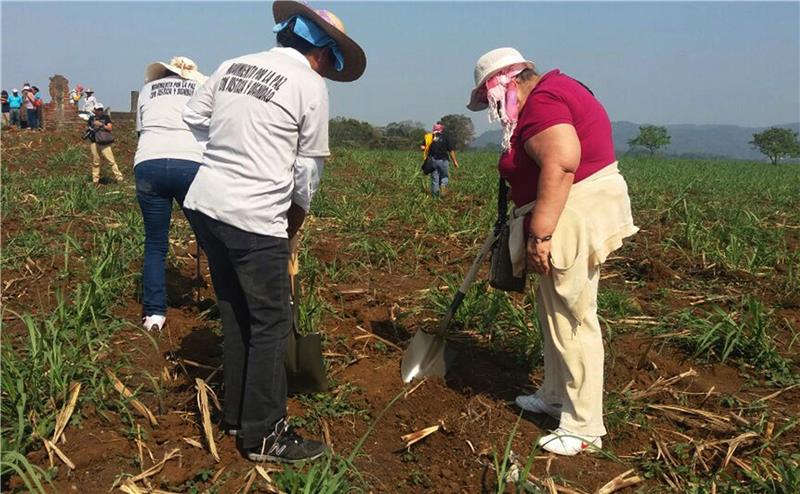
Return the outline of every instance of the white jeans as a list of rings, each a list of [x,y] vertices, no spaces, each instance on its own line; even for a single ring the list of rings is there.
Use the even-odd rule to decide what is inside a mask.
[[[600,271],[598,266],[589,271],[589,287],[592,303],[579,326],[555,290],[552,275],[539,277],[537,292],[537,313],[544,337],[544,381],[537,395],[546,402],[553,405],[561,405],[560,427],[570,432],[593,436],[602,436],[606,434],[603,418],[603,395],[604,347],[597,312],[597,296]]]

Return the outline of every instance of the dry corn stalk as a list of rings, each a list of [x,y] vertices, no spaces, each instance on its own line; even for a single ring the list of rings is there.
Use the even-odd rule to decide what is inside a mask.
[[[198,441],[192,438],[184,437],[181,439],[188,444],[194,447],[201,449],[203,448],[202,444]]]
[[[323,436],[325,440],[325,444],[331,449],[333,445],[329,427],[328,422],[323,419],[320,420],[322,426]]]
[[[146,488],[143,491],[139,486],[127,479],[119,488],[121,491],[127,494],[179,494],[172,492],[158,489]]]
[[[210,416],[210,411],[208,399],[208,393],[209,389],[207,384],[200,378],[196,378],[197,400],[198,406],[201,413],[203,431],[206,437],[210,452],[217,462],[220,462],[220,458],[218,454],[213,434]]]
[[[146,494],[145,491],[141,490],[136,484],[129,479],[127,479],[123,484],[119,486],[119,490],[127,494]]]
[[[180,456],[180,450],[176,448],[165,454],[164,458],[157,464],[153,466],[147,470],[129,479],[128,480],[132,483],[138,482],[138,481],[152,476],[156,474],[162,470],[167,461]]]
[[[242,489],[242,494],[248,494],[250,491],[256,479],[257,474],[255,469],[250,469],[245,477],[245,483]]]
[[[428,376],[424,377],[419,383],[409,390],[404,394],[404,399],[406,399],[420,387],[427,381]]]
[[[254,468],[257,473],[267,482],[267,491],[274,494],[286,494],[285,492],[279,489],[272,479],[269,474],[271,472],[282,471],[282,469],[266,469],[260,465],[256,465]]]
[[[141,440],[141,428],[137,422],[137,436],[135,441],[137,446],[138,454],[140,469],[144,467],[143,444]]]
[[[402,441],[406,442],[405,448],[408,448],[412,445],[437,431],[440,429],[440,425],[438,424],[400,437]]]
[[[210,480],[210,483],[212,486],[216,484],[217,480],[221,477],[222,473],[227,469],[227,465],[219,469]]]
[[[739,445],[745,442],[747,442],[759,436],[754,432],[747,432],[729,441],[729,446],[722,466],[723,470],[729,463],[733,457],[734,453]]]
[[[646,389],[632,392],[631,398],[635,400],[639,400],[658,393],[682,379],[689,377],[696,376],[697,372],[691,368],[690,369],[678,375],[668,379],[664,379],[662,375]]]
[[[46,439],[42,439],[48,452],[48,455],[52,458],[53,451],[70,469],[74,470],[76,467],[71,461],[56,445],[56,444]]]
[[[59,441],[63,439],[62,435],[74,410],[81,387],[81,383],[73,382],[70,386],[70,394],[69,398],[65,403],[63,407],[56,417],[54,431],[52,440],[48,441],[44,438],[44,443],[48,454],[49,462],[51,469],[54,465],[54,460],[53,453],[55,452],[64,463],[68,465],[71,469],[75,468],[74,464],[57,448],[54,447]]]
[[[58,443],[65,429],[68,424],[77,402],[78,396],[81,388],[81,384],[77,382],[73,382],[70,386],[70,396],[64,407],[57,416],[52,441],[52,443]]]
[[[152,426],[158,426],[157,420],[153,413],[140,401],[134,398],[132,393],[116,376],[111,370],[106,370],[107,374],[113,383],[116,390],[126,398],[130,400],[131,405],[142,415],[146,417]]]
[[[643,479],[637,475],[630,476],[635,471],[631,469],[619,475],[601,487],[596,492],[596,494],[610,494],[636,484],[641,483]]]

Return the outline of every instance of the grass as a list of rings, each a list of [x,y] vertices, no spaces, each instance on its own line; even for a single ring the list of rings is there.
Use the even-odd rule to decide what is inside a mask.
[[[476,281],[457,312],[453,325],[463,332],[476,334],[488,338],[491,342],[491,347],[495,352],[510,354],[522,365],[533,367],[540,363],[542,347],[538,318],[536,316],[534,296],[532,290],[523,295],[512,295],[489,287],[486,280]],[[447,276],[440,285],[443,289],[430,290],[428,304],[438,319],[444,317],[462,280],[453,276]]]
[[[52,156],[48,163],[49,167],[65,167],[78,164],[86,160],[87,154],[84,147],[72,146],[59,153]]]
[[[302,417],[292,417],[294,425],[319,432],[322,420],[339,419],[343,417],[352,417],[364,419],[369,419],[369,413],[363,403],[352,396],[358,393],[358,388],[350,383],[345,383],[335,387],[332,392],[298,396],[297,400],[304,405],[306,412]]]
[[[89,279],[75,288],[68,298],[56,292],[57,303],[51,313],[39,319],[29,314],[19,315],[27,334],[23,338],[5,337],[2,343],[3,372],[1,377],[3,397],[0,407],[4,421],[2,429],[2,445],[4,465],[18,465],[19,458],[42,439],[52,434],[55,416],[65,397],[70,384],[74,382],[86,383],[90,394],[80,398],[95,397],[97,406],[104,407],[108,384],[103,374],[102,367],[115,365],[104,361],[108,354],[108,345],[111,337],[121,325],[112,321],[110,310],[112,303],[129,284],[131,277],[127,270],[130,254],[121,250],[121,233],[111,230],[96,237],[97,248],[89,262]]]
[[[768,379],[780,384],[791,384],[798,380],[798,376],[794,373],[790,360],[781,355],[773,336],[777,331],[770,313],[759,300],[749,295],[742,300],[737,310],[730,312],[717,307],[711,311],[686,311],[681,314],[680,324],[688,330],[676,337],[677,341],[687,347],[694,357],[709,361],[725,362],[731,358],[748,364],[763,372]]]
[[[73,147],[50,157],[48,167],[65,169],[51,176],[25,172],[4,173],[2,204],[4,227],[11,217],[21,227],[20,231],[5,239],[2,260],[4,274],[27,267],[32,279],[42,279],[49,292],[46,299],[37,300],[39,306],[24,299],[9,303],[8,292],[3,295],[4,336],[1,347],[3,367],[0,375],[2,424],[0,438],[2,454],[0,471],[5,479],[10,472],[16,473],[29,492],[41,492],[54,473],[29,463],[25,454],[41,446],[41,440],[52,435],[56,416],[67,398],[67,391],[72,383],[84,384],[71,423],[81,422],[81,408],[91,402],[99,412],[126,406],[118,403],[103,370],[118,367],[119,361],[109,361],[111,338],[125,324],[114,316],[113,310],[136,276],[128,267],[139,254],[139,244],[129,238],[141,233],[141,221],[130,221],[132,216],[120,217],[117,206],[119,195],[115,189],[99,190],[87,185],[88,176],[69,174],[69,169],[80,163],[84,156],[82,149]],[[37,273],[49,264],[57,268],[53,280]],[[66,284],[46,285],[57,280],[68,280]],[[109,227],[109,223],[118,224],[120,228]]]

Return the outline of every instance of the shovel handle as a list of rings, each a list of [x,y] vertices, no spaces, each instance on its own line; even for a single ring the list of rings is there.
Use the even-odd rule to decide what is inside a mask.
[[[487,236],[482,246],[480,251],[474,260],[451,304],[447,313],[440,323],[439,330],[439,334],[447,332],[450,324],[457,310],[463,301],[480,268],[482,262],[497,240],[499,236],[495,234],[494,230],[491,230]]]

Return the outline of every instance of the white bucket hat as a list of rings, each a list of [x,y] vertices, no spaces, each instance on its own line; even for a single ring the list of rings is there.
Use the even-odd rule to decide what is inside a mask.
[[[481,56],[476,63],[474,70],[474,76],[475,86],[471,92],[470,99],[467,108],[473,111],[480,111],[488,108],[488,102],[482,99],[479,93],[481,89],[488,79],[496,73],[507,67],[520,64],[526,66],[532,70],[535,66],[534,62],[525,59],[517,49],[507,47],[492,50]]]
[[[202,83],[208,78],[198,71],[196,63],[192,60],[186,57],[180,56],[176,56],[171,59],[169,63],[161,62],[155,62],[148,65],[145,71],[145,83],[165,77],[170,74],[174,74],[186,79],[193,80]]]

